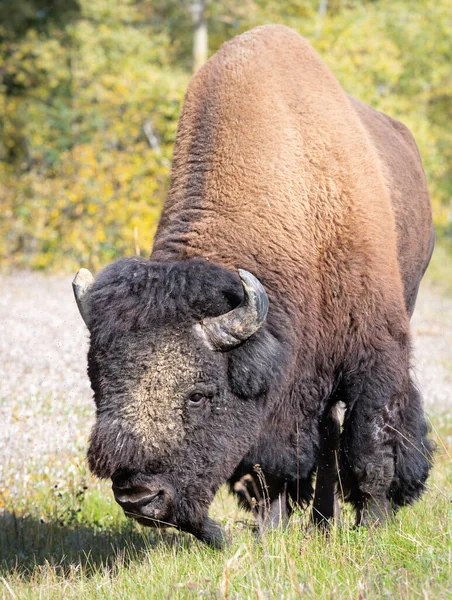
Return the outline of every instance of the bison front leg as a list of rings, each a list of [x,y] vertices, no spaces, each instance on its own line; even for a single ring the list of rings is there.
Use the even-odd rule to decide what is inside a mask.
[[[352,502],[357,510],[357,525],[369,525],[384,522],[390,514],[400,506],[412,503],[422,493],[431,465],[432,447],[427,437],[427,427],[419,394],[409,377],[408,360],[393,355],[389,364],[384,368],[373,367],[367,376],[349,378],[347,389],[347,407],[340,447],[340,480],[346,499]]]
[[[281,527],[285,528],[287,526],[289,519],[289,514],[287,502],[287,485],[285,482],[276,496],[269,499],[269,501],[263,512],[259,516],[262,525],[267,528],[268,527],[272,528]]]
[[[231,486],[233,490],[239,498],[241,506],[251,511],[254,515],[260,528],[269,528],[284,527],[288,524],[290,512],[289,511],[287,495],[287,484],[284,479],[267,475],[256,465],[253,470],[253,474],[247,473],[233,482]]]
[[[319,429],[320,439],[319,457],[317,463],[317,471],[315,487],[315,492],[312,513],[312,523],[316,526],[327,529],[329,525],[334,519],[339,517],[339,506],[336,493],[336,486],[338,477],[337,468],[340,434],[340,423],[337,414],[337,408],[335,405],[321,420]]]

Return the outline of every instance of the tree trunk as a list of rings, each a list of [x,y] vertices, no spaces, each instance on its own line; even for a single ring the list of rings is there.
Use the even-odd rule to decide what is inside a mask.
[[[193,68],[195,72],[206,62],[208,51],[208,41],[207,22],[205,18],[205,10],[206,0],[193,0],[191,10],[194,29],[193,36]]]
[[[319,37],[321,33],[323,24],[324,17],[325,17],[327,12],[328,6],[328,0],[320,0],[320,2],[317,14],[317,21],[315,31],[315,37]]]

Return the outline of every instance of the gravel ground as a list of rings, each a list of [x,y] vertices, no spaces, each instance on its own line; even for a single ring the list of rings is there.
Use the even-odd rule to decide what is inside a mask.
[[[12,276],[0,276],[0,494],[9,496],[24,493],[26,487],[43,479],[51,482],[67,478],[68,470],[80,468],[93,418],[93,408],[86,370],[87,335],[73,298],[70,278],[52,277],[20,272]],[[415,346],[415,371],[429,414],[452,411],[452,299],[437,295],[430,289],[424,288],[421,292],[413,322]]]

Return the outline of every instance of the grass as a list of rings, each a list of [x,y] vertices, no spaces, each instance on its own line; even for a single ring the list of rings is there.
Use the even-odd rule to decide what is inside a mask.
[[[452,597],[452,512],[452,417],[435,416],[433,433],[438,445],[435,468],[425,497],[412,508],[404,509],[385,527],[373,530],[352,528],[352,514],[346,509],[342,526],[333,529],[328,541],[318,532],[306,532],[307,514],[295,514],[287,531],[272,531],[259,540],[248,523],[250,517],[239,512],[233,499],[222,490],[212,508],[212,515],[222,521],[231,537],[231,544],[222,552],[211,550],[189,536],[170,531],[161,533],[144,529],[124,517],[114,502],[109,486],[89,479],[82,461],[66,481],[52,482],[50,478],[24,486],[21,497],[3,497],[3,507],[0,511],[0,598],[88,598],[135,598],[170,599],[189,598],[259,599],[282,598],[348,599],[399,598],[444,599]]]

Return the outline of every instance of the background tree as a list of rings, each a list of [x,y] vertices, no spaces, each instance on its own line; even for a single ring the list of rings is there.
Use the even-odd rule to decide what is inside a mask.
[[[116,257],[135,252],[137,245],[148,254],[168,183],[172,150],[181,101],[193,67],[193,0],[17,0],[13,3],[0,0],[0,260],[3,265],[72,270],[82,263],[96,269]],[[306,36],[321,54],[347,91],[407,124],[414,133],[422,155],[432,195],[438,238],[452,246],[452,131],[451,19],[448,0],[357,0],[321,2],[317,0],[212,0],[202,5],[204,18],[201,31],[209,31],[209,54],[214,53],[224,41],[253,26],[270,22],[287,24]]]
[[[206,62],[208,53],[208,37],[207,22],[205,12],[205,0],[194,0],[191,7],[193,23],[193,62],[194,70],[197,70]]]

